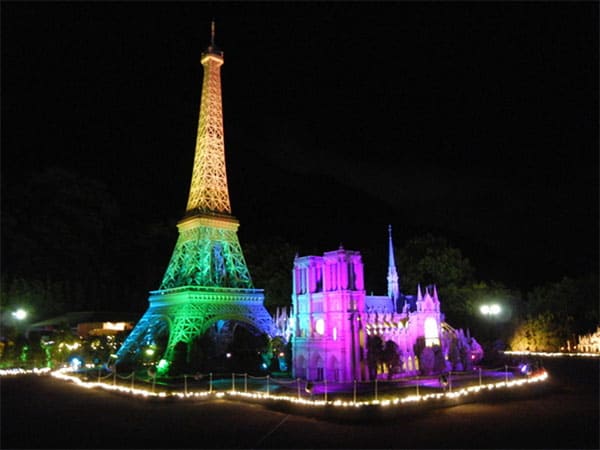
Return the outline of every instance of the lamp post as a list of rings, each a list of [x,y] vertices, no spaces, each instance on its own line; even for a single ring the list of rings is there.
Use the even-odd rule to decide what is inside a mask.
[[[492,317],[497,316],[501,313],[502,309],[500,305],[493,303],[495,304],[484,304],[480,306],[480,312],[485,316]]]
[[[492,333],[493,331],[494,336],[492,336],[492,343],[499,339],[498,332],[498,319],[503,312],[503,308],[497,303],[488,303],[486,304],[481,304],[479,308],[480,313],[489,320],[493,322],[492,329],[493,327]]]
[[[20,322],[21,322],[26,319],[28,315],[27,311],[21,308],[20,308],[11,313],[11,314],[14,319]]]
[[[29,349],[28,340],[28,334],[24,328],[25,321],[28,316],[28,312],[22,308],[18,308],[10,313],[12,319],[14,331],[15,351],[18,351],[13,356],[21,363],[27,362]]]
[[[22,308],[19,308],[14,311],[11,312],[11,316],[13,320],[14,324],[14,328],[18,336],[21,333],[23,324],[24,324],[29,314],[28,311]]]

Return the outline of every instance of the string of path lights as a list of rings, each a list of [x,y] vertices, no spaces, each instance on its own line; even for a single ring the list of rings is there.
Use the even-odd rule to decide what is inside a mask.
[[[52,372],[51,376],[61,380],[73,382],[77,386],[89,389],[98,388],[122,393],[134,396],[163,398],[174,397],[182,399],[217,398],[230,397],[240,399],[282,401],[316,407],[332,406],[337,407],[352,407],[357,408],[376,405],[386,407],[410,403],[462,398],[482,392],[503,389],[508,389],[546,381],[549,377],[546,371],[542,370],[526,378],[470,386],[462,388],[453,392],[431,393],[422,395],[410,395],[403,397],[396,397],[363,401],[349,401],[335,400],[331,401],[300,398],[288,395],[280,395],[266,394],[262,392],[244,392],[233,390],[222,391],[178,392],[156,391],[154,384],[152,390],[135,388],[95,381],[84,381],[77,377],[70,374],[71,369],[60,369]]]

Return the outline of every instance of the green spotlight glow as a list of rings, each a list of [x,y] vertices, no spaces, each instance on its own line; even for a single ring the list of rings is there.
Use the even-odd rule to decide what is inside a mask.
[[[157,370],[158,374],[166,374],[168,371],[170,363],[165,359],[161,359],[158,364],[157,366]]]

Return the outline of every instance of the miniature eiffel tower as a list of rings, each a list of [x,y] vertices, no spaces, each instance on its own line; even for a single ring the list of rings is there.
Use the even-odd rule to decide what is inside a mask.
[[[224,61],[223,53],[214,45],[214,21],[211,26],[211,43],[200,59],[204,69],[200,115],[191,185],[185,216],[178,224],[179,236],[171,259],[158,291],[150,291],[148,310],[134,328],[117,353],[117,363],[128,362],[139,363],[149,348],[155,348],[160,334],[168,333],[168,339],[163,355],[154,358],[163,360],[163,372],[173,360],[176,346],[180,343],[187,344],[188,356],[193,341],[219,322],[233,320],[245,323],[263,333],[273,336],[275,332],[274,322],[264,306],[264,293],[262,289],[254,289],[237,234],[239,222],[231,213],[226,173],[221,90],[220,68]]]

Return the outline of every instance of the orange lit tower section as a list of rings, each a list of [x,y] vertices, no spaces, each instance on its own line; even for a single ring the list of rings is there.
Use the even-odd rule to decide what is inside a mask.
[[[160,372],[166,372],[173,361],[183,353],[189,363],[193,347],[200,344],[199,338],[210,330],[213,336],[217,335],[221,344],[231,338],[236,325],[241,324],[259,333],[265,333],[272,337],[276,334],[274,323],[264,306],[264,291],[254,288],[237,235],[239,223],[231,214],[226,172],[225,159],[220,69],[224,61],[223,54],[214,43],[214,21],[211,28],[211,42],[201,58],[204,71],[199,123],[190,191],[184,218],[177,224],[179,236],[159,290],[150,292],[149,308],[117,353],[117,363],[156,364]],[[147,355],[152,355],[149,362]]]
[[[231,214],[226,172],[224,145],[224,141],[220,67],[224,62],[223,53],[214,45],[214,21],[211,30],[211,43],[206,52],[202,55],[201,62],[204,68],[200,113],[191,186],[186,210],[187,214],[203,212],[215,212],[227,214]]]

